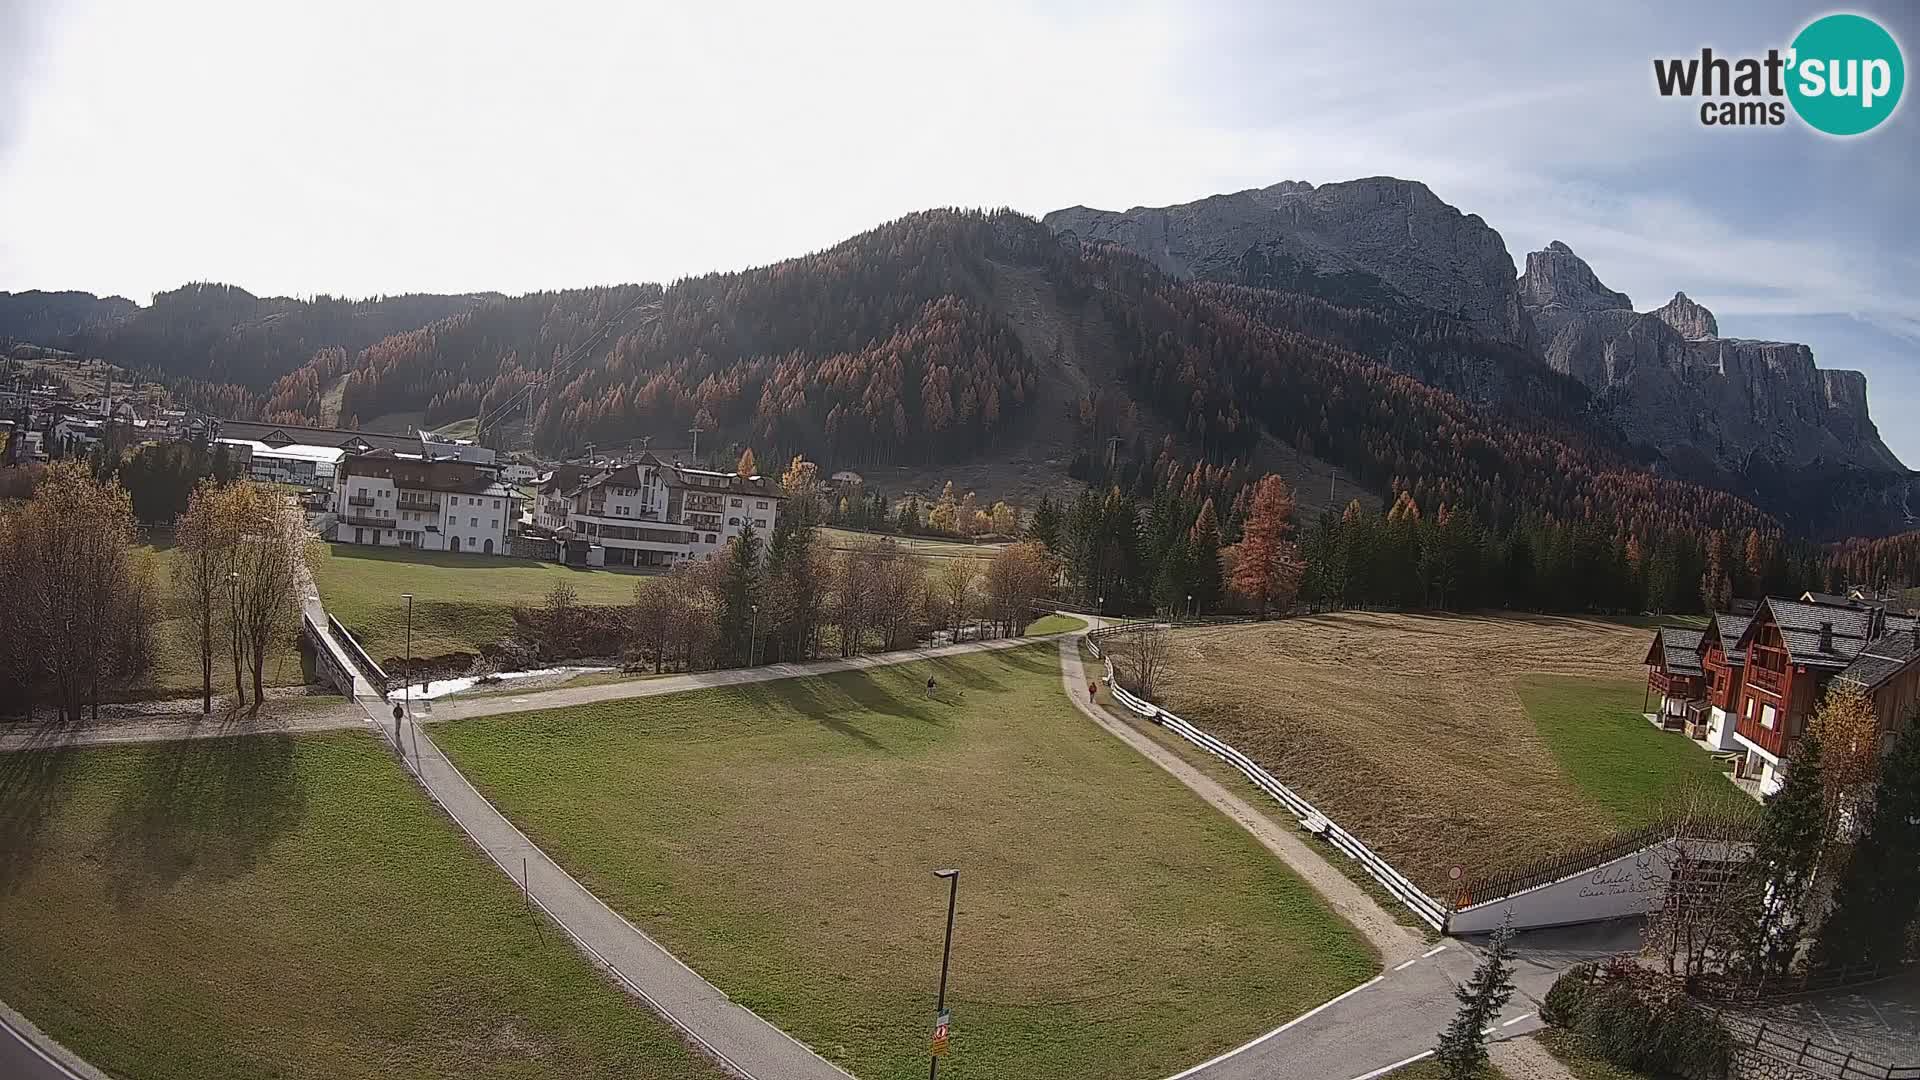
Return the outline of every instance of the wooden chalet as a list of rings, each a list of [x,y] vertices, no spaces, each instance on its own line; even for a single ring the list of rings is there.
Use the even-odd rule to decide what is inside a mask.
[[[1760,791],[1767,795],[1779,789],[1794,741],[1804,731],[1828,682],[1842,677],[1872,694],[1884,737],[1891,734],[1920,697],[1920,618],[1889,613],[1883,606],[1866,602],[1826,603],[1770,598],[1761,605],[1734,645],[1745,653],[1744,684],[1736,696],[1734,740],[1760,763]]]
[[[1706,716],[1706,679],[1701,656],[1703,631],[1679,627],[1659,627],[1644,662],[1648,668],[1648,699],[1643,705],[1649,704],[1654,693],[1660,696],[1659,711],[1647,714],[1664,728],[1683,729],[1690,725],[1704,725]]]
[[[1711,617],[1702,638],[1701,663],[1705,678],[1708,719],[1703,741],[1713,749],[1725,751],[1738,749],[1735,733],[1735,723],[1744,686],[1746,652],[1738,645],[1751,620],[1751,616],[1731,613],[1717,613]]]

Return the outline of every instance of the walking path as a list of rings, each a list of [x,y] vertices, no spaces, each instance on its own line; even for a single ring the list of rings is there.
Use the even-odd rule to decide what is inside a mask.
[[[104,1074],[55,1042],[24,1017],[0,1002],[0,1076],[12,1080],[107,1080]]]
[[[1464,942],[1448,938],[1430,947],[1425,936],[1399,923],[1295,830],[1249,803],[1144,731],[1087,699],[1088,677],[1076,635],[1059,643],[1063,683],[1076,707],[1106,731],[1128,744],[1247,830],[1310,885],[1365,936],[1382,957],[1383,973],[1232,1051],[1179,1073],[1172,1080],[1368,1080],[1427,1056],[1458,1008],[1453,989],[1468,979],[1480,960],[1480,952]],[[1541,1029],[1537,1005],[1560,972],[1575,963],[1611,954],[1637,943],[1637,927],[1617,924],[1524,934],[1515,940],[1517,993],[1488,1038],[1505,1041]],[[1525,1061],[1537,1076],[1559,1080],[1567,1075],[1543,1050],[1502,1051],[1502,1057]],[[1096,629],[1104,620],[1082,615]]]
[[[826,674],[883,667],[928,659],[1021,647],[1045,638],[1004,638],[835,659],[766,665],[760,667],[727,669],[577,687],[563,687],[511,696],[493,694],[467,698],[453,697],[434,703],[431,720],[443,720],[565,707]]]
[[[737,1004],[596,897],[546,855],[474,788],[420,728],[403,722],[397,740],[420,783],[501,870],[526,890],[528,897],[569,934],[581,948],[712,1057],[750,1080],[850,1080],[847,1074],[748,1009]],[[395,728],[382,724],[382,736],[394,741]]]

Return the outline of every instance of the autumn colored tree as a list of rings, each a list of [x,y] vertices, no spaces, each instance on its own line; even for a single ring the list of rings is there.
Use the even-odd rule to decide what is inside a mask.
[[[1249,603],[1258,614],[1265,615],[1271,607],[1290,607],[1298,590],[1302,565],[1292,535],[1293,496],[1283,477],[1270,473],[1255,486],[1240,542],[1231,548],[1229,586]]]
[[[735,465],[735,472],[742,477],[752,477],[758,475],[757,466],[752,449],[748,447],[743,450]]]
[[[232,511],[233,502],[212,480],[204,480],[194,488],[174,531],[178,551],[171,566],[176,607],[186,615],[196,630],[202,677],[203,713],[212,712],[212,682],[216,645],[229,633],[225,623],[232,557],[231,548],[239,539],[239,527]]]
[[[0,605],[0,629],[20,665],[16,672],[24,698],[50,697],[62,722],[82,720],[84,705],[90,702],[97,718],[102,687],[137,681],[151,663],[150,629],[156,612],[147,567],[134,554],[134,522],[129,495],[117,485],[96,480],[82,461],[60,461],[48,466],[27,503],[0,514],[0,550],[4,550],[5,603]]]
[[[1828,818],[1827,834],[1830,838],[1843,841],[1848,838],[1838,835],[1843,820],[1858,819],[1877,774],[1881,732],[1872,699],[1855,684],[1839,679],[1830,681],[1808,725],[1808,731],[1817,737],[1823,749],[1824,803]]]

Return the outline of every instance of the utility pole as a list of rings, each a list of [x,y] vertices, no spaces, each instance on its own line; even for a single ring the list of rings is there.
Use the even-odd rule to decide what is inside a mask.
[[[1113,472],[1115,466],[1118,446],[1121,441],[1120,436],[1109,436],[1107,440],[1108,448],[1108,456],[1107,463],[1109,475]]]

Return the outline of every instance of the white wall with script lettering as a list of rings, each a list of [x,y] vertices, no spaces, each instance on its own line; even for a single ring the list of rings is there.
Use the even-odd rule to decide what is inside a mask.
[[[1480,903],[1454,912],[1447,924],[1449,934],[1487,933],[1497,928],[1511,911],[1514,928],[1521,929],[1571,925],[1646,914],[1660,905],[1675,866],[1685,862],[1722,863],[1746,858],[1750,845],[1705,840],[1666,841],[1501,899]]]

